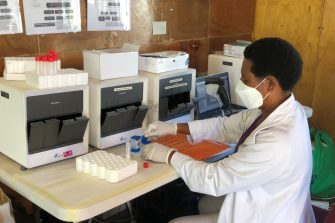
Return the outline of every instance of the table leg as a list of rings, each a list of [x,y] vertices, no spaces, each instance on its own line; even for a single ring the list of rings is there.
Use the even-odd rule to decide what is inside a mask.
[[[34,223],[42,223],[40,216],[41,210],[41,208],[36,205],[35,206],[34,204],[33,209]]]

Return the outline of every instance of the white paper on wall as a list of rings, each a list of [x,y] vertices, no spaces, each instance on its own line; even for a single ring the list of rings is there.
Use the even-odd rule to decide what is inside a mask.
[[[77,32],[81,30],[80,4],[79,0],[24,0],[25,19],[26,31],[27,35],[38,34],[60,33],[69,32]]]
[[[111,30],[130,30],[130,8],[131,0],[88,0],[87,11],[87,31]]]
[[[19,0],[0,0],[0,34],[9,34],[22,33],[22,26],[20,8],[19,4]]]

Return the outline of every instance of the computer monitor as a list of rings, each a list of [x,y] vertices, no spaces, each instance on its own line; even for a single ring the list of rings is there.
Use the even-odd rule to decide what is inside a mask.
[[[205,79],[208,77],[220,77],[224,82],[224,89],[226,90],[227,96],[231,99],[230,93],[229,82],[228,74],[229,73],[226,72],[222,73],[214,74],[210,75],[196,78],[195,94],[196,96],[195,100],[196,102],[196,110],[195,108],[196,114],[196,119],[204,119],[214,117],[222,116],[222,112],[220,108],[220,106],[216,98],[213,97],[206,94]],[[228,116],[232,114],[232,111],[230,107],[225,109],[224,108],[224,113],[227,117]]]

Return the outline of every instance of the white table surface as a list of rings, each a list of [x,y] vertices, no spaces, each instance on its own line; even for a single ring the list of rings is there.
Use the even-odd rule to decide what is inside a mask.
[[[77,171],[75,165],[75,158],[65,160],[39,167],[22,171],[19,164],[8,158],[4,155],[0,153],[0,181],[7,185],[25,197],[38,206],[61,220],[75,222],[86,220],[111,209],[117,206],[142,195],[148,192],[172,181],[178,178],[176,171],[169,165],[150,162],[149,168],[143,169],[143,160],[139,157],[133,158],[138,161],[138,170],[137,174],[118,183],[110,183],[87,174]],[[125,145],[121,145],[106,150],[106,151],[125,156]]]

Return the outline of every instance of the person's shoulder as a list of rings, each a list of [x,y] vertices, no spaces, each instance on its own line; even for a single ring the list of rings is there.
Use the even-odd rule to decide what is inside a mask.
[[[241,115],[241,118],[245,121],[251,121],[253,122],[257,117],[261,115],[261,113],[262,113],[260,109],[247,109],[243,111],[242,111],[240,115]]]
[[[243,110],[242,110],[237,113],[233,114],[230,116],[228,116],[233,118],[236,117],[257,117],[261,114],[261,110],[259,109],[245,109]]]

